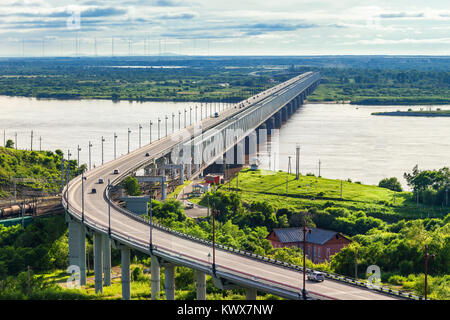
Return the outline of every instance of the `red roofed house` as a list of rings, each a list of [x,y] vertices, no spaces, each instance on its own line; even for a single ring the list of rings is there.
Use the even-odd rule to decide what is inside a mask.
[[[330,257],[338,252],[343,248],[351,243],[351,240],[340,233],[334,231],[315,228],[311,228],[311,233],[307,232],[305,244],[306,248],[306,256],[315,263],[320,263],[325,261],[329,261]],[[295,246],[303,249],[303,228],[284,228],[282,229],[275,229],[265,238],[272,242],[273,248],[288,247]]]

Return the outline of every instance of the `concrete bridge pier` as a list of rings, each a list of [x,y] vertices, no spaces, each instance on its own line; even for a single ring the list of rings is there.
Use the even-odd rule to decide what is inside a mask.
[[[121,252],[121,270],[122,298],[124,300],[130,300],[131,298],[130,277],[130,249],[127,247],[123,246],[120,248]]]
[[[257,153],[257,133],[256,131],[252,131],[249,135],[245,137],[245,155],[253,155]]]
[[[246,298],[246,300],[257,300],[257,290],[253,288],[245,288]]]
[[[111,241],[108,235],[103,235],[102,243],[103,245],[103,268],[104,286],[110,286],[111,284]]]
[[[276,113],[275,114],[274,116],[275,128],[280,128],[282,123],[281,119],[282,115],[281,117],[281,111],[280,111]]]
[[[169,300],[175,300],[175,265],[171,263],[166,263],[164,264],[165,270],[165,289],[166,299]]]
[[[84,226],[79,222],[73,219],[68,215],[66,215],[66,222],[68,223],[69,231],[69,266],[78,266],[80,271],[80,285],[86,285],[86,245],[85,247],[86,230]]]
[[[282,122],[286,122],[289,114],[289,103],[288,105],[281,109],[281,118]]]
[[[206,300],[206,277],[205,273],[200,271],[196,271],[196,286],[197,300]]]
[[[286,110],[287,114],[287,118],[290,118],[291,114],[292,116],[293,110],[293,103],[289,103],[287,106]]]
[[[103,247],[102,238],[103,238],[102,234],[95,232],[94,235],[94,261],[95,283],[95,292],[96,294],[104,292],[103,291],[103,277],[102,273],[103,265]]]
[[[266,121],[265,123],[267,131],[267,134],[270,135],[272,131],[275,127],[273,126],[275,125],[274,122],[274,118],[272,117],[267,120]]]
[[[160,296],[160,264],[157,256],[151,255],[151,299],[154,300],[159,300]]]

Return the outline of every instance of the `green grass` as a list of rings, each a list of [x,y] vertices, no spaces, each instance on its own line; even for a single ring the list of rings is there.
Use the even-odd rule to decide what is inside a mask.
[[[239,192],[244,203],[249,203],[253,201],[268,201],[277,209],[285,208],[295,212],[310,207],[315,206],[324,208],[328,206],[341,207],[354,211],[362,210],[374,216],[389,222],[395,221],[401,218],[443,217],[447,211],[441,211],[440,207],[417,206],[412,200],[412,192],[395,192],[388,189],[375,186],[342,181],[342,200],[341,196],[341,180],[322,178],[311,176],[300,176],[299,180],[295,180],[295,175],[284,172],[276,172],[264,170],[253,171],[246,169],[239,173],[238,189],[236,186],[236,177],[231,180],[231,192]],[[230,189],[226,183],[220,188],[223,192]],[[286,194],[286,177],[288,181],[288,189]]]

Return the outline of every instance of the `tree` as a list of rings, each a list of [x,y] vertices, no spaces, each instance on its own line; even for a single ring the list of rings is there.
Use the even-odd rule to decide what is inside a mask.
[[[387,178],[383,179],[380,181],[378,186],[380,187],[389,189],[393,191],[402,192],[402,187],[400,183],[396,177],[390,177],[392,178]]]
[[[6,141],[5,147],[8,148],[12,148],[14,147],[14,143],[13,140],[9,139]]]
[[[142,192],[140,191],[140,187],[138,182],[136,178],[134,177],[129,176],[123,180],[122,185],[126,191],[129,196],[138,196],[142,195]]]

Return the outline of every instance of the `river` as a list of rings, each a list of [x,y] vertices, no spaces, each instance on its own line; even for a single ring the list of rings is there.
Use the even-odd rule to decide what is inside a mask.
[[[404,186],[403,173],[412,169],[417,163],[420,169],[436,169],[450,165],[450,118],[405,117],[371,116],[372,112],[383,111],[407,110],[409,106],[359,106],[344,104],[305,104],[280,129],[280,141],[277,150],[276,169],[287,170],[288,156],[292,156],[292,171],[295,171],[295,149],[297,142],[301,149],[300,172],[304,174],[311,172],[317,175],[319,167],[319,158],[321,163],[321,176],[339,179],[350,179],[367,184],[377,184],[382,178],[394,176],[399,178]],[[189,107],[193,107],[191,121],[195,121],[195,105],[198,105],[198,119],[200,119],[200,103],[146,102],[137,102],[101,100],[58,100],[0,96],[0,133],[3,141],[3,129],[7,138],[14,141],[16,132],[18,149],[30,149],[31,141],[31,130],[33,130],[33,150],[39,150],[39,137],[42,137],[42,149],[49,150],[62,149],[66,154],[69,149],[74,160],[77,156],[77,146],[80,145],[80,163],[88,163],[88,142],[92,142],[92,166],[101,164],[101,136],[105,136],[104,149],[105,162],[114,158],[114,131],[117,135],[117,155],[126,153],[128,148],[128,128],[130,128],[130,144],[132,150],[139,146],[139,124],[142,124],[141,141],[142,145],[149,142],[149,121],[153,120],[152,139],[156,139],[158,134],[157,121],[161,118],[161,136],[165,135],[165,114],[170,115],[167,121],[169,134],[172,129],[172,112],[176,114],[174,128],[178,129],[178,111],[182,112],[181,127],[184,125],[183,110],[187,108],[187,123],[189,124]],[[442,109],[450,109],[450,106],[441,106]]]

